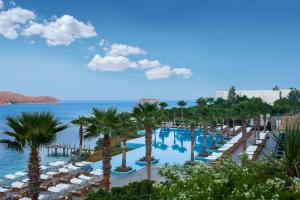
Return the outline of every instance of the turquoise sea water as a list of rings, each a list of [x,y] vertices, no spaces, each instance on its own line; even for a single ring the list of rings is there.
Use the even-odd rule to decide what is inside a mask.
[[[2,132],[8,129],[5,122],[5,118],[8,116],[15,116],[23,112],[44,111],[50,111],[54,113],[57,118],[61,119],[65,123],[69,124],[69,127],[58,135],[56,143],[74,145],[78,145],[79,141],[78,136],[78,127],[70,124],[69,123],[72,120],[76,118],[80,115],[90,115],[93,107],[102,108],[116,107],[120,111],[131,111],[134,106],[136,105],[137,101],[64,101],[59,104],[27,104],[5,105],[0,105],[0,138],[3,138]],[[7,150],[0,144],[0,178],[9,173],[13,173],[20,170],[26,170],[27,166],[27,162],[28,154],[27,152],[22,153],[18,153],[13,151]],[[45,164],[55,159],[61,160],[61,158],[48,157],[46,151],[42,150],[40,153],[41,157],[41,162]],[[96,140],[87,140],[83,143],[86,147],[90,146],[94,146]],[[176,101],[168,101],[170,106],[176,106]],[[188,102],[188,105],[192,105],[192,102]]]

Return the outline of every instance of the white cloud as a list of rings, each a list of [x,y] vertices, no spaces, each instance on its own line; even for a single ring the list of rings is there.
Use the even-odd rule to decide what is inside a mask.
[[[142,59],[144,60],[139,60],[138,63],[141,69],[145,69],[152,68],[160,67],[163,65],[157,60],[151,60],[153,61],[146,59]]]
[[[4,4],[2,0],[0,0],[0,9],[3,9],[4,8]]]
[[[35,13],[29,10],[23,9],[19,7],[15,7],[17,8],[13,8],[6,11],[1,11],[0,14],[0,34],[9,39],[15,39],[19,36],[19,32],[22,27],[30,21],[35,19],[36,17]]]
[[[115,44],[115,43],[110,46],[110,50],[108,51],[108,55],[113,56],[120,56],[137,55],[141,55],[146,54],[146,51],[138,47],[130,46],[123,44]]]
[[[107,56],[103,57],[97,54],[96,54],[88,64],[88,68],[95,71],[113,71],[115,72],[124,71],[129,68],[134,68],[137,66],[136,63],[131,61],[127,58],[123,56]]]
[[[166,79],[171,77],[172,76],[172,72],[171,67],[167,66],[161,66],[163,67],[154,68],[146,71],[145,74],[146,78],[150,80],[161,79]]]
[[[180,75],[187,79],[191,77],[192,76],[192,72],[191,69],[187,68],[175,68],[171,70],[173,71],[172,72],[176,75]]]
[[[40,35],[47,40],[47,44],[53,46],[59,45],[63,45],[67,46],[77,39],[95,37],[97,34],[94,27],[90,24],[86,24],[76,19],[72,16],[68,15],[65,15],[61,17],[49,22],[41,23],[34,22],[28,27],[24,30],[23,35],[28,36],[36,35]]]

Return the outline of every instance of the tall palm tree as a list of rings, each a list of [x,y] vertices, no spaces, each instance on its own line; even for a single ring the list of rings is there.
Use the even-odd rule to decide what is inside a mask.
[[[181,120],[182,122],[184,118],[183,111],[183,110],[187,103],[183,100],[179,100],[181,101],[177,101],[179,102],[177,103],[181,110]]]
[[[147,167],[147,177],[150,181],[151,177],[151,165],[152,135],[153,129],[155,128],[158,122],[158,118],[157,114],[158,112],[158,108],[157,103],[139,103],[133,110],[133,115],[138,123],[142,126],[144,127],[145,131],[146,154],[145,159],[146,157]]]
[[[87,118],[83,116],[79,116],[78,118],[71,121],[71,123],[75,125],[79,125],[79,155],[83,154],[82,153],[83,146],[84,132],[84,127],[87,123]]]
[[[253,116],[252,111],[252,103],[248,100],[243,100],[238,103],[233,105],[233,107],[235,114],[236,117],[241,120],[242,124],[242,130],[243,152],[246,152],[246,137],[247,133],[246,129],[247,125],[247,120],[251,118]]]
[[[93,108],[92,115],[88,120],[85,137],[89,138],[93,137],[97,137],[101,135],[103,136],[102,154],[103,158],[103,168],[104,186],[106,191],[109,191],[110,187],[110,179],[111,163],[110,165],[111,157],[111,138],[115,136],[119,133],[119,116],[116,108],[109,108],[106,110],[102,110],[95,108]]]
[[[49,112],[40,112],[29,113],[24,112],[20,116],[14,117],[6,117],[7,125],[12,129],[3,133],[4,135],[9,136],[10,139],[4,139],[0,140],[0,143],[4,144],[6,148],[20,152],[22,152],[26,149],[30,150],[28,165],[29,189],[29,194],[32,200],[38,200],[39,193],[40,187],[40,165],[39,150],[49,144],[55,141],[57,133],[67,128],[67,126],[62,124],[62,122],[55,118],[53,114]]]
[[[210,115],[209,110],[208,103],[207,99],[203,98],[199,98],[196,100],[197,106],[198,104],[198,109],[201,119],[203,123],[203,138],[204,136],[203,143],[203,149],[199,156],[204,157],[208,156],[208,154],[206,150],[207,138],[206,139],[208,128],[208,124],[210,120]]]
[[[128,135],[132,134],[137,130],[137,126],[135,122],[132,117],[132,114],[127,112],[123,112],[119,114],[119,133],[118,135],[122,137],[122,160],[121,169],[125,171],[127,170],[126,159],[127,156],[126,155],[127,150],[126,148]]]

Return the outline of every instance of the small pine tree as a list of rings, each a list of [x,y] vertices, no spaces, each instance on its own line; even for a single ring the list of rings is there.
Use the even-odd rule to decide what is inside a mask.
[[[232,103],[236,100],[236,93],[235,86],[231,86],[228,93],[228,101]]]

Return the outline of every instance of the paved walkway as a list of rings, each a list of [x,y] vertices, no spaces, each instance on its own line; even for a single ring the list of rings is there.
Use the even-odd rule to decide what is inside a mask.
[[[136,172],[126,176],[111,175],[111,187],[117,187],[126,185],[131,182],[139,181],[147,179],[146,174],[147,174],[146,167],[136,171]],[[158,169],[157,167],[153,167],[152,170],[152,180],[163,181],[163,179],[158,173]]]

